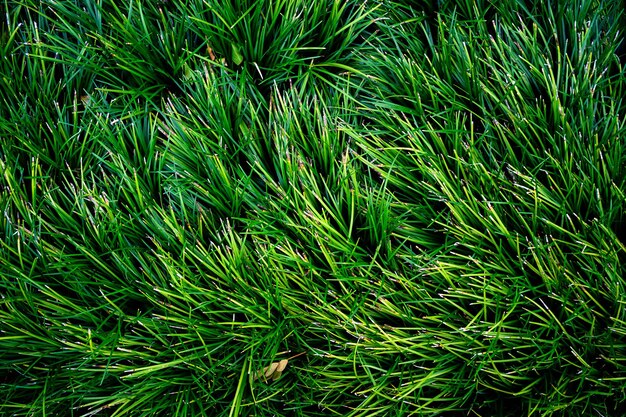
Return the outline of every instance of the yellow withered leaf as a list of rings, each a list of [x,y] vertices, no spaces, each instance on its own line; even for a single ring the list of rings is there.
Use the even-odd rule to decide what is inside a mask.
[[[210,45],[209,43],[207,46],[207,52],[209,56],[209,58],[213,61],[217,60],[216,59],[216,56],[213,50]]]
[[[282,373],[286,367],[288,362],[288,359],[284,359],[280,361],[279,361],[276,369],[275,372]]]
[[[302,352],[288,358],[280,360],[281,361],[271,363],[270,365],[265,367],[261,370],[257,371],[256,375],[254,377],[255,380],[261,378],[262,378],[266,381],[271,378],[274,382],[281,377],[283,372],[286,368],[289,360],[306,354],[306,352]]]
[[[254,379],[257,379],[262,377],[266,380],[271,378],[274,381],[280,378],[288,363],[288,359],[283,359],[278,362],[274,362],[267,366],[263,368],[263,370],[258,371]]]
[[[277,368],[278,367],[278,363],[277,362],[273,362],[269,367],[264,368],[265,372],[265,377],[267,378],[271,377]]]

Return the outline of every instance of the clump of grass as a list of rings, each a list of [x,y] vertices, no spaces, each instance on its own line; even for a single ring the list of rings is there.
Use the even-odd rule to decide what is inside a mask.
[[[623,96],[625,78],[620,55],[623,19],[616,4],[582,0],[573,5],[518,2],[338,2],[157,2],[147,3],[7,2],[0,34],[0,340],[0,408],[5,415],[349,415],[540,415],[545,416],[614,415],[624,406],[626,337],[622,290],[626,249]]]

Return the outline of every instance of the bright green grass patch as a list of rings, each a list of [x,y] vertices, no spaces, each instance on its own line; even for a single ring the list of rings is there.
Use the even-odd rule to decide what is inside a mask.
[[[617,415],[626,399],[626,281],[626,167],[623,34],[626,29],[620,1],[524,2],[272,1],[139,1],[4,1],[0,37],[0,415],[355,416],[544,416]]]

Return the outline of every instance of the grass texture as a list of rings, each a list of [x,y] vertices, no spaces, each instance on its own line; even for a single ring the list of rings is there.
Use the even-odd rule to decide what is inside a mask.
[[[626,168],[624,1],[587,1],[213,0],[2,0],[0,35],[0,415],[9,416],[617,416],[626,404]]]

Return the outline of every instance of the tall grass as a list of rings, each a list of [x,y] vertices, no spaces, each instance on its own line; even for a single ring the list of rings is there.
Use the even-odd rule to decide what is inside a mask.
[[[303,1],[100,1],[4,0],[0,34],[0,410],[2,415],[149,416],[337,415],[346,416],[618,416],[626,397],[626,320],[624,288],[626,268],[626,171],[623,32],[626,28],[620,1],[497,2]]]

